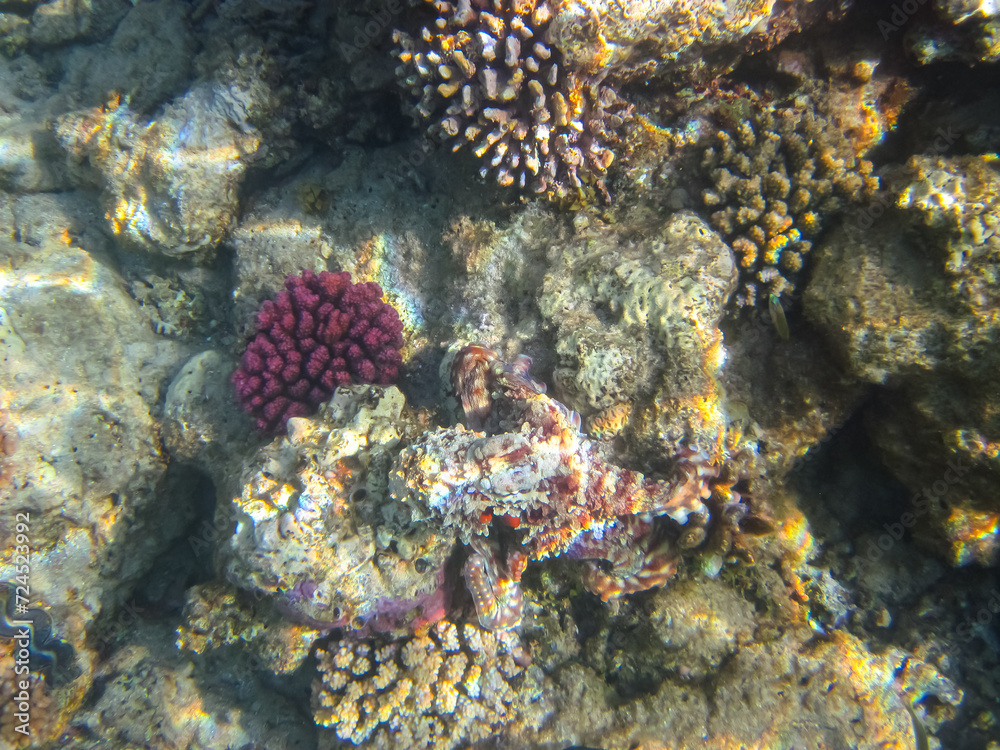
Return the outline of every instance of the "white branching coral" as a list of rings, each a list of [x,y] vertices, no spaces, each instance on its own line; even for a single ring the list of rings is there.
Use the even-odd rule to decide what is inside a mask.
[[[417,119],[430,122],[430,135],[452,142],[454,151],[469,142],[475,154],[487,162],[480,171],[484,177],[492,171],[499,183],[548,193],[557,199],[580,194],[589,183],[606,195],[603,178],[615,155],[608,146],[618,141],[614,131],[622,125],[629,108],[613,89],[597,77],[568,69],[558,50],[547,43],[545,33],[554,14],[548,0],[429,0],[439,14],[432,29],[425,27],[417,39],[397,30],[394,35],[400,64],[397,73],[403,86],[418,100],[414,108]]]

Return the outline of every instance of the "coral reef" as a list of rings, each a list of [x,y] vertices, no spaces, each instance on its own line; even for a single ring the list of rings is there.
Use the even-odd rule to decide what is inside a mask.
[[[854,149],[837,128],[831,128],[813,108],[768,106],[750,97],[738,99],[719,111],[724,121],[704,155],[702,167],[707,170],[713,185],[703,193],[704,204],[711,213],[712,224],[731,243],[743,270],[743,288],[736,298],[739,305],[746,306],[791,292],[812,243],[826,221],[848,203],[871,197],[878,188],[878,179],[871,175],[872,163],[856,158]]]
[[[546,33],[554,12],[549,0],[494,0],[493,4],[430,0],[439,14],[433,29],[424,27],[419,40],[399,31],[395,35],[401,64],[398,72],[401,82],[418,101],[413,110],[420,120],[433,120],[428,133],[442,140],[453,139],[454,150],[470,142],[476,156],[489,163],[480,170],[483,177],[493,169],[500,185],[515,185],[561,198],[582,194],[585,184],[594,185],[606,195],[603,178],[615,155],[610,147],[618,141],[616,131],[623,124],[628,107],[611,86],[603,83],[603,75],[585,75],[564,64],[561,54],[547,42]]]
[[[406,631],[444,616],[448,597],[443,570],[455,542],[454,533],[414,518],[409,509],[389,500],[386,490],[391,453],[403,434],[418,430],[404,414],[404,399],[396,387],[352,386],[339,388],[331,401],[313,419],[295,418],[289,420],[287,437],[279,437],[250,461],[233,502],[220,510],[219,528],[228,528],[235,514],[236,530],[220,550],[221,566],[230,580],[241,588],[276,598],[280,608],[295,620],[315,628],[347,627],[361,630]]]
[[[604,600],[663,585],[675,574],[680,549],[698,546],[706,538],[706,526],[738,523],[746,510],[734,492],[720,517],[713,518],[703,500],[712,495],[711,481],[719,472],[694,450],[678,446],[674,477],[657,482],[607,462],[600,454],[600,446],[579,434],[579,416],[544,394],[544,386],[530,377],[526,358],[505,364],[494,351],[473,344],[456,352],[451,372],[453,387],[461,401],[470,430],[460,426],[429,432],[401,452],[390,477],[390,491],[407,504],[433,516],[474,548],[464,570],[482,626],[494,631],[520,626],[522,601],[518,583],[527,561],[561,556],[587,561],[584,584]],[[505,550],[486,538],[493,528],[513,528],[511,545]]]
[[[947,158],[914,155],[897,177],[897,181],[905,184],[900,191],[897,204],[900,208],[911,210],[921,216],[925,225],[941,235],[948,253],[946,268],[950,275],[974,277],[955,289],[962,292],[979,319],[987,323],[990,304],[984,284],[988,281],[988,267],[1000,254],[1000,160],[995,153],[985,155]]]
[[[836,3],[819,0],[798,0],[777,4],[768,0],[742,0],[721,4],[705,0],[641,0],[629,2],[610,0],[572,0],[559,3],[549,34],[552,42],[564,55],[570,67],[592,73],[610,69],[616,76],[640,80],[667,73],[706,82],[729,70],[742,51],[756,51],[772,47],[790,34],[837,14]]]
[[[995,113],[996,2],[805,0],[342,0],[160,0],[19,0],[1,5],[0,108],[0,508],[31,514],[31,611],[76,651],[75,673],[38,688],[33,742],[82,750],[241,748],[320,750],[391,745],[532,748],[991,747],[999,727],[996,569],[1000,546],[997,315],[998,134]],[[287,418],[284,435],[265,446],[235,401],[230,373],[255,330],[256,310],[294,274],[337,269],[378,285],[398,314],[407,366],[398,386],[331,386],[316,416]],[[763,304],[724,315],[735,292],[750,230],[764,238],[745,276]],[[796,287],[783,293],[784,337],[767,317],[770,267]],[[10,514],[0,516],[0,580],[13,575]],[[417,111],[419,134],[399,111],[398,65]],[[0,708],[9,709],[10,661],[0,642]],[[453,157],[426,147],[425,127],[460,150]],[[799,175],[812,203],[798,215],[791,209]],[[292,331],[283,328],[274,344],[284,371]],[[795,241],[815,243],[796,274]],[[1,746],[10,744],[10,710],[0,715]],[[706,187],[723,202],[706,210]]]
[[[929,661],[898,648],[871,650],[858,637],[839,631],[824,635],[783,616],[775,622],[757,608],[723,582],[692,580],[653,593],[606,620],[572,616],[567,603],[547,599],[537,613],[538,659],[545,659],[544,670],[552,676],[551,692],[559,709],[525,744],[510,739],[511,746],[539,748],[577,746],[593,747],[694,748],[701,750],[735,749],[760,743],[775,748],[846,746],[874,750],[880,747],[912,748],[915,733],[938,733],[963,700],[963,692]],[[775,596],[786,597],[779,584]]]
[[[522,666],[498,635],[472,625],[440,621],[424,635],[386,645],[363,642],[342,642],[317,650],[320,678],[313,685],[313,704],[316,720],[320,725],[333,728],[338,737],[358,745],[391,746],[407,749],[456,747],[483,742],[501,733],[507,725],[516,723],[520,729],[537,730],[554,709],[539,668]]]
[[[256,317],[257,332],[248,345],[232,378],[240,404],[255,418],[258,429],[266,433],[281,432],[290,418],[309,415],[340,386],[354,382],[387,385],[395,381],[401,364],[402,324],[394,307],[382,301],[382,288],[374,282],[353,284],[348,273],[322,272],[318,275],[306,269],[300,276],[289,276],[282,291],[272,300],[265,301]]]

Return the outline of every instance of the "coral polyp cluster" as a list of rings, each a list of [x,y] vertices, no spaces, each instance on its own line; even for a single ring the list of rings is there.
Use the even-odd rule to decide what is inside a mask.
[[[750,306],[773,295],[790,294],[814,239],[826,221],[849,202],[870,199],[878,188],[878,178],[873,176],[871,162],[860,159],[836,126],[808,107],[770,107],[749,99],[740,99],[722,110],[724,123],[703,155],[703,168],[707,169],[713,186],[703,192],[703,201],[711,212],[711,225],[723,234],[737,254],[743,270],[743,288],[736,298],[740,306]]]
[[[264,303],[257,315],[257,333],[242,356],[241,366],[233,374],[238,400],[255,419],[259,429],[268,433],[284,429],[289,418],[313,413],[318,405],[330,397],[336,387],[354,382],[387,385],[395,381],[401,364],[402,324],[395,308],[383,302],[381,286],[373,282],[354,285],[347,272],[315,274],[307,270],[300,276],[289,276],[282,291],[275,298]]]
[[[334,729],[338,736],[357,745],[373,738],[379,747],[422,748],[457,747],[486,740],[516,719],[537,727],[552,710],[547,701],[539,701],[541,674],[537,668],[525,668],[502,637],[471,624],[456,625],[443,620],[423,635],[379,647],[366,642],[342,642],[317,651],[321,679],[314,684],[313,700],[316,722]]]
[[[417,100],[415,116],[430,122],[430,135],[453,142],[454,151],[469,143],[476,155],[488,163],[480,170],[484,177],[493,170],[500,185],[516,185],[562,198],[581,192],[589,182],[605,193],[602,179],[615,157],[608,145],[616,141],[614,130],[623,124],[627,106],[602,79],[567,69],[558,50],[546,43],[545,34],[554,12],[546,0],[457,0],[431,0],[438,14],[434,29],[424,28],[418,40],[398,30],[394,35],[401,64],[397,70],[402,84]]]

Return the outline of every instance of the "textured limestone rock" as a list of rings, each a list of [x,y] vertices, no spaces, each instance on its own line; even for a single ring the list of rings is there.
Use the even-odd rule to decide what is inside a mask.
[[[995,155],[972,157],[915,157],[895,179],[899,210],[873,226],[867,213],[850,218],[825,242],[806,300],[806,313],[823,329],[845,366],[860,378],[890,387],[872,414],[870,429],[889,466],[912,491],[912,518],[907,518],[907,528],[917,527],[919,537],[954,564],[996,563],[1000,551],[995,485],[1000,478],[1000,427],[993,415],[1000,409],[995,390],[997,318],[996,309],[1000,293],[1000,249],[995,232],[1000,218],[1000,182]],[[921,227],[921,233],[900,231],[903,226]]]
[[[234,365],[222,354],[214,349],[197,354],[182,367],[167,389],[163,417],[163,435],[166,446],[175,458],[194,463],[218,481],[222,481],[228,458],[247,440],[249,425],[238,410],[234,400],[230,376]]]
[[[92,639],[98,637],[98,617],[113,629],[115,612],[153,559],[191,517],[186,503],[165,504],[156,495],[164,476],[165,460],[161,452],[158,427],[151,410],[169,368],[176,366],[176,345],[157,340],[114,274],[81,248],[54,238],[37,226],[30,229],[39,246],[4,241],[0,247],[2,309],[0,313],[0,345],[4,362],[0,372],[0,414],[4,465],[0,479],[0,505],[12,511],[0,519],[0,581],[15,580],[15,511],[27,515],[31,604],[46,608],[56,636],[75,650],[75,680],[66,701],[79,700],[90,684],[93,666]]]
[[[410,418],[401,417],[406,402],[396,387],[352,386],[339,389],[315,417],[289,419],[288,437],[279,437],[247,462],[231,503],[221,503],[219,527],[228,528],[225,519],[235,518],[235,533],[219,550],[221,566],[230,581],[244,589],[270,596],[292,620],[323,629],[343,627],[380,632],[406,629],[442,616],[445,603],[444,566],[455,542],[455,535],[413,517],[407,508],[389,498],[387,489],[392,450],[406,431],[415,431]]]
[[[210,82],[195,87],[165,107],[152,122],[144,119],[115,97],[104,107],[63,116],[56,126],[57,135],[76,167],[88,165],[96,171],[111,232],[134,247],[175,257],[194,252],[212,250],[234,226],[238,207],[238,189],[248,164],[261,143],[247,117],[253,106],[247,91]],[[87,181],[91,177],[84,169],[79,179]]]
[[[550,37],[570,64],[587,71],[607,67],[622,76],[647,76],[659,67],[685,70],[712,78],[720,72],[720,67],[732,63],[740,49],[758,49],[773,45],[790,33],[818,19],[831,4],[807,0],[777,5],[767,0],[739,0],[727,3],[717,3],[706,0],[644,0],[629,2],[571,0],[560,3],[550,31]],[[713,64],[711,52],[729,47]]]

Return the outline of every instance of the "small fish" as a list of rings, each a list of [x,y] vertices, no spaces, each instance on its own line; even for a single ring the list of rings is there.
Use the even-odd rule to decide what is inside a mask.
[[[913,724],[915,743],[916,750],[929,750],[929,741],[927,729],[923,722],[909,703],[904,700],[903,703],[904,707],[909,714]]]
[[[790,332],[786,317],[778,296],[774,294],[770,294],[768,306],[771,319],[780,337],[784,340],[789,340],[790,336]]]

